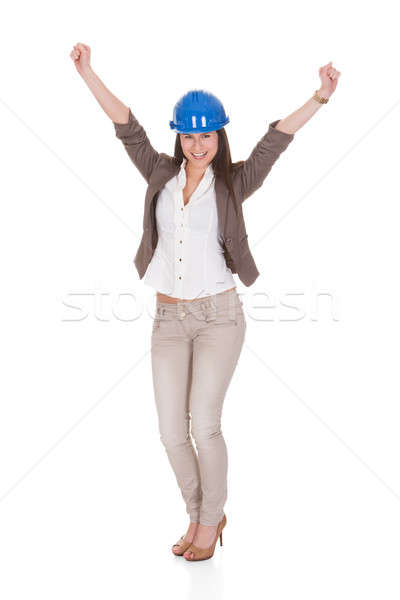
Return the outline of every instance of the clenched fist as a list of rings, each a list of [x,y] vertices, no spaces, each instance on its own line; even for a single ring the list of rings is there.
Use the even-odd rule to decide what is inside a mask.
[[[76,68],[79,74],[82,75],[86,70],[90,69],[90,47],[82,43],[78,43],[72,47],[73,49],[70,54],[71,59],[73,60]]]
[[[341,74],[341,72],[332,67],[332,60],[327,65],[325,65],[319,69],[319,75],[321,82],[321,86],[320,91],[323,97],[329,98],[335,90],[338,82],[338,79]]]

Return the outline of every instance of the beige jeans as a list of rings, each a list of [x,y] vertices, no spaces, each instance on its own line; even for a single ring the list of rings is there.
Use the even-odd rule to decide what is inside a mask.
[[[217,525],[223,516],[227,493],[227,471],[228,465],[226,444],[221,429],[221,417],[224,398],[240,355],[247,327],[241,301],[235,289],[207,297],[184,302],[168,303],[156,300],[156,312],[152,332],[151,360],[154,391],[159,423],[160,437],[177,480],[191,521],[207,525]],[[193,437],[197,453],[192,442]]]

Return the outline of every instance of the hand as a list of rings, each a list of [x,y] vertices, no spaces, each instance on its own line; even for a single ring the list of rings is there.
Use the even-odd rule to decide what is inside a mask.
[[[77,43],[73,48],[70,54],[71,59],[73,60],[76,68],[79,74],[82,75],[83,73],[91,68],[90,63],[90,47],[82,43]]]
[[[321,80],[321,86],[317,93],[322,97],[328,98],[332,95],[336,88],[338,81],[338,79],[341,74],[341,72],[332,67],[332,60],[326,65],[319,69],[319,76]]]

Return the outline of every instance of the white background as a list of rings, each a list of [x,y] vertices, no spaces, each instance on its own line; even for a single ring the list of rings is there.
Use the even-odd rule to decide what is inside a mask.
[[[398,575],[400,522],[398,342],[399,338],[398,221],[398,142],[400,98],[398,79],[398,24],[393,3],[248,2],[35,2],[6,3],[1,26],[2,69],[0,107],[1,144],[2,368],[1,397],[0,592],[3,599],[101,599],[105,598],[226,599],[245,596],[278,600],[396,599],[400,592]],[[92,47],[92,67],[114,94],[131,107],[157,150],[172,154],[175,135],[168,127],[175,101],[190,88],[205,88],[219,97],[232,121],[226,126],[234,161],[246,158],[271,121],[283,118],[304,104],[320,86],[318,68],[330,61],[342,74],[335,94],[299,131],[262,186],[244,205],[249,244],[261,275],[249,289],[236,278],[248,326],[242,353],[225,400],[222,426],[229,454],[229,485],[223,548],[217,545],[213,559],[195,564],[173,556],[169,548],[187,528],[186,509],[159,437],[151,378],[150,337],[156,293],[139,280],[133,261],[141,234],[145,181],[131,163],[111,123],[74,68],[69,52],[77,41]]]

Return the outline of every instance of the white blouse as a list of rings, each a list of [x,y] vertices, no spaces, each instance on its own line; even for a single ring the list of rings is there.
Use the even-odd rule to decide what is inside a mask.
[[[157,198],[156,209],[156,222],[158,233],[158,242],[151,260],[144,276],[144,283],[167,295],[177,298],[192,299],[219,293],[236,285],[231,270],[226,265],[219,228],[215,189],[215,176],[211,163],[207,168],[201,180],[185,206],[182,192],[186,183],[186,173],[185,168],[187,160],[184,156],[180,171],[165,184]]]

